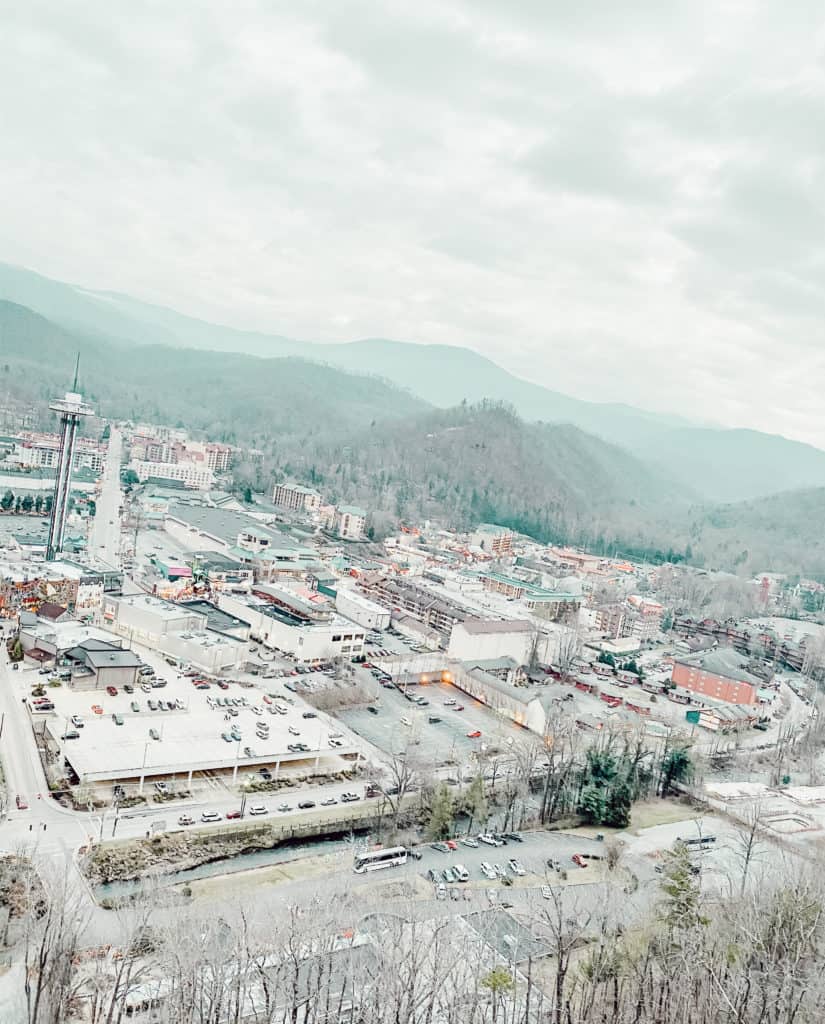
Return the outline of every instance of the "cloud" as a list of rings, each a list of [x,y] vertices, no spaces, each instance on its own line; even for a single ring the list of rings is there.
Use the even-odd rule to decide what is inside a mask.
[[[534,381],[593,400],[616,400],[790,434],[825,446],[825,417],[815,388],[824,302],[825,28],[819,4],[748,0],[555,4],[534,0],[508,5],[492,0],[277,2],[92,3],[77,9],[31,0],[9,12],[0,41],[0,187],[6,200],[0,226],[0,259],[94,288],[123,292],[199,316],[284,335],[337,342],[364,335],[467,345]]]

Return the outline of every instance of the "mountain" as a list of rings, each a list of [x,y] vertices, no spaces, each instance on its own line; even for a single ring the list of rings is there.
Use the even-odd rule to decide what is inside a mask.
[[[215,439],[275,443],[284,438],[308,439],[354,431],[375,421],[410,416],[428,409],[424,402],[388,384],[294,358],[268,359],[217,352],[197,352],[182,348],[105,342],[96,337],[68,330],[21,306],[0,300],[0,391],[4,384],[15,396],[43,402],[66,390],[71,382],[76,352],[81,354],[81,387],[100,414],[165,423],[178,423],[207,432]]]
[[[756,501],[733,503],[710,507],[691,507],[684,522],[672,521],[674,545],[689,544],[695,561],[708,567],[736,570],[744,572],[776,571],[825,578],[825,536],[821,527],[825,519],[825,487],[776,494]]]
[[[84,289],[47,278],[22,268],[0,264],[0,298],[24,305],[86,339],[116,344],[151,345],[268,357],[293,357],[375,378],[371,387],[397,394],[399,389],[419,399],[420,409],[427,404],[444,408],[489,399],[510,403],[522,418],[534,422],[567,423],[624,448],[662,470],[691,494],[699,493],[710,502],[746,500],[778,491],[825,486],[825,452],[808,445],[752,430],[734,430],[701,426],[675,416],[643,411],[620,403],[602,403],[579,400],[522,379],[468,348],[443,345],[423,345],[374,338],[342,344],[316,344],[204,322],[121,294]],[[213,356],[200,355],[197,361],[186,356],[188,369],[202,361],[214,366]],[[319,369],[319,382],[326,380]]]
[[[484,404],[432,411],[410,420],[397,421],[332,443],[324,441],[304,449],[300,463],[280,466],[283,475],[298,475],[320,487],[331,501],[359,502],[390,516],[410,519],[435,518],[464,529],[485,520],[507,525],[545,541],[571,541],[606,547],[617,541],[649,552],[651,535],[659,545],[659,531],[650,532],[674,509],[683,514],[687,506],[681,486],[623,450],[572,426],[525,423],[506,407]],[[661,545],[667,549],[666,531],[661,533]]]

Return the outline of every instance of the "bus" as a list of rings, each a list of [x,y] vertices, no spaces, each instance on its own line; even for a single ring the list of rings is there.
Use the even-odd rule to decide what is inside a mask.
[[[394,847],[355,854],[354,871],[358,873],[406,864],[408,854],[405,847]]]

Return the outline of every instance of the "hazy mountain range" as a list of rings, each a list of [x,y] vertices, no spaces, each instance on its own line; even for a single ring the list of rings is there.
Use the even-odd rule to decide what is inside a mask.
[[[316,480],[334,499],[361,500],[390,515],[439,515],[460,526],[492,517],[544,538],[643,551],[686,551],[698,562],[719,567],[825,571],[825,543],[818,528],[825,513],[825,451],[762,432],[702,426],[621,405],[582,402],[520,379],[467,349],[370,339],[336,346],[305,343],[205,323],[122,296],[91,292],[0,264],[0,394],[41,402],[69,386],[76,351],[81,353],[81,386],[102,414],[182,424],[220,439],[258,445],[266,451],[265,472]],[[518,416],[489,404],[506,402]]]

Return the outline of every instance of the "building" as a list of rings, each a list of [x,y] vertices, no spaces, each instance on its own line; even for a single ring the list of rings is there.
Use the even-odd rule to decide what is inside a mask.
[[[314,602],[311,596],[314,592],[288,592],[285,588],[256,586],[250,595],[218,594],[217,603],[221,610],[250,623],[250,636],[270,648],[285,652],[304,662],[325,661],[340,657],[351,658],[363,654],[365,629],[335,614],[328,602],[324,605]]]
[[[249,591],[254,580],[254,574],[252,568],[220,552],[203,551],[193,553],[191,559],[193,574],[196,581],[206,581],[212,591]]]
[[[141,482],[149,480],[164,482],[177,481],[184,487],[188,489],[205,490],[213,486],[214,480],[214,472],[203,462],[156,462],[134,459],[129,463]]]
[[[466,608],[448,599],[435,594],[420,584],[412,580],[385,575],[375,575],[362,580],[359,585],[361,589],[367,596],[390,609],[394,620],[397,613],[405,613],[421,621],[424,625],[436,630],[446,638],[456,623],[462,622],[469,617]]]
[[[339,589],[336,594],[336,609],[345,617],[365,628],[383,630],[389,628],[391,617],[390,612],[387,608],[368,599],[356,591]]]
[[[141,658],[130,650],[124,650],[120,645],[90,638],[71,648],[65,653],[64,660],[69,662],[71,670],[70,687],[79,690],[95,690],[113,686],[119,689],[125,685],[135,685],[138,671],[142,664]]]
[[[720,647],[690,655],[680,655],[674,659],[671,678],[673,683],[691,692],[731,704],[752,705],[758,703],[758,691],[766,682],[748,670],[750,660],[728,647]]]
[[[356,506],[341,506],[336,509],[333,524],[333,531],[337,537],[347,540],[363,540],[365,536],[367,515],[366,511]]]
[[[471,536],[470,541],[471,545],[480,549],[494,558],[504,558],[512,555],[512,546],[514,535],[508,528],[493,524],[480,524]]]
[[[536,616],[548,621],[568,623],[572,624],[576,621],[581,604],[581,595],[547,589],[527,580],[490,570],[482,570],[477,575],[486,591],[500,594],[509,599],[519,601]]]
[[[319,511],[321,503],[321,497],[318,492],[294,483],[275,484],[272,500],[274,505],[289,511],[310,513]]]
[[[141,594],[129,596],[108,596],[104,598],[102,616],[104,628],[122,637],[159,651],[181,664],[188,664],[203,671],[216,674],[231,670],[243,659],[243,644],[235,639],[208,632],[208,616],[198,611],[151,596]]]
[[[451,632],[448,648],[449,657],[463,662],[508,657],[522,665],[528,661],[533,638],[536,632],[534,625],[527,619],[497,620],[468,619],[454,625]]]
[[[83,402],[82,395],[77,392],[77,368],[76,366],[73,390],[66,393],[64,399],[51,402],[49,408],[60,415],[61,430],[55,482],[46,551],[46,558],[51,561],[63,550],[65,529],[68,515],[72,473],[74,466],[74,457],[78,427],[82,419],[93,414],[93,410]]]
[[[261,524],[244,513],[178,501],[170,504],[164,520],[164,529],[172,538],[185,547],[197,550],[201,553],[208,551],[221,553],[252,572],[255,581],[274,581],[280,578],[304,579],[310,571],[319,566],[316,552],[276,529]]]
[[[13,449],[6,457],[6,462],[27,468],[41,468],[54,469],[58,466],[61,448],[61,435],[52,433],[32,432],[24,432],[19,435]],[[101,474],[106,459],[107,449],[106,445],[85,437],[76,437],[72,457],[72,471],[85,468],[96,474]]]
[[[616,639],[625,636],[625,606],[620,603],[610,603],[597,608],[595,615],[595,627],[598,633],[612,639]]]
[[[625,602],[625,635],[634,637],[641,642],[653,640],[659,635],[664,609],[660,603],[637,595],[630,595]]]

